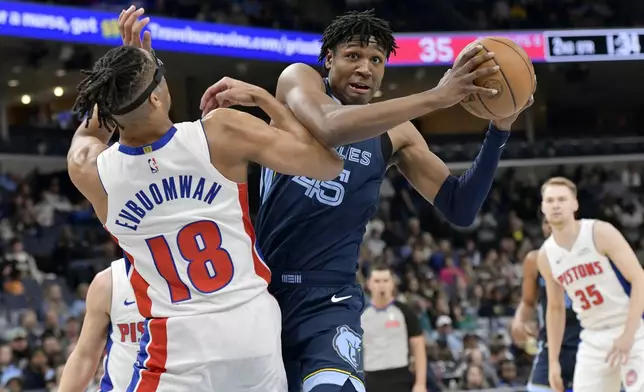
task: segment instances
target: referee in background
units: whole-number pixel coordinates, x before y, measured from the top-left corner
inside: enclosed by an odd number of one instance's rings
[[[395,290],[392,271],[386,265],[373,265],[367,283],[368,288],[371,294],[371,303],[363,313],[361,323],[364,331],[363,340],[365,378],[367,392],[427,392],[427,362],[425,342],[419,320],[408,306],[395,300],[393,295]],[[410,371],[410,350],[414,360],[414,375]]]

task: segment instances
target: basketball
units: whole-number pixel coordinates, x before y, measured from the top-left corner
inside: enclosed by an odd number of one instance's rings
[[[490,120],[506,118],[520,111],[528,102],[536,87],[535,82],[533,65],[524,49],[511,40],[503,37],[486,37],[475,41],[462,50],[456,61],[468,50],[474,45],[481,45],[482,49],[478,55],[484,55],[489,52],[494,52],[494,58],[483,63],[478,67],[490,67],[499,66],[501,70],[493,75],[476,79],[474,83],[479,86],[498,90],[498,94],[492,97],[486,97],[479,94],[471,94],[461,101],[461,105],[469,112],[478,117]]]

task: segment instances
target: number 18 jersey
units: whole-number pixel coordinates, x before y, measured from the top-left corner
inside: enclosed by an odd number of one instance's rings
[[[141,315],[147,318],[159,318],[221,312],[248,302],[266,290],[271,275],[256,249],[254,232],[250,219],[247,198],[247,185],[234,183],[223,176],[211,163],[209,147],[201,121],[176,124],[156,142],[142,147],[130,147],[116,143],[99,155],[97,160],[98,172],[108,200],[106,228],[116,239],[134,268],[130,279]]]
[[[593,228],[595,220],[583,219],[577,239],[570,251],[559,246],[553,236],[549,237],[543,245],[554,277],[562,286],[572,300],[574,310],[578,316],[583,329],[604,329],[624,325],[628,316],[630,297],[630,285],[611,260],[596,249],[593,234]]]

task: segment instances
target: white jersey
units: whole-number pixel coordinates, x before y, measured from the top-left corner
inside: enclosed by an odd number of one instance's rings
[[[543,245],[554,277],[565,289],[573,304],[573,308],[577,314],[583,328],[594,330],[603,329],[625,325],[628,316],[630,297],[630,286],[610,259],[599,253],[595,246],[593,231],[595,220],[583,219],[581,223],[581,228],[575,243],[570,251],[558,246],[552,234]]]
[[[266,290],[271,274],[257,251],[254,231],[250,220],[247,196],[247,184],[238,184],[224,177],[211,163],[209,147],[201,121],[176,124],[156,142],[142,147],[129,147],[116,143],[99,155],[97,160],[98,172],[108,198],[108,212],[105,226],[116,239],[135,269],[130,278],[140,312],[145,318],[160,318],[193,315],[225,311],[250,301]]]
[[[126,391],[134,371],[133,365],[136,360],[139,349],[139,343],[145,328],[145,321],[138,311],[135,301],[134,292],[129,282],[128,273],[130,268],[124,259],[114,261],[111,265],[112,285],[110,316],[111,323],[109,329],[104,362],[104,373],[100,387],[100,391]]]

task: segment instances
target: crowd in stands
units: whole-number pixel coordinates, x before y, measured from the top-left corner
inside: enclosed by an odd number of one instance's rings
[[[534,351],[513,347],[508,336],[508,323],[520,299],[521,263],[524,255],[541,244],[538,211],[540,178],[510,170],[499,174],[489,198],[473,226],[457,230],[444,221],[408,184],[396,171],[390,171],[382,186],[379,213],[368,225],[360,258],[360,280],[364,279],[372,262],[385,261],[397,272],[399,299],[412,305],[421,321],[426,338],[431,367],[430,380],[435,391],[453,388],[472,390],[487,387],[524,385]],[[35,173],[26,178],[16,178],[5,173],[0,176],[0,224],[2,287],[0,298],[0,391],[54,390],[65,360],[73,348],[81,327],[88,284],[96,273],[121,256],[118,248],[96,220],[88,203],[79,196],[63,174],[43,176]],[[573,171],[556,170],[552,174],[565,174],[579,183],[580,215],[605,219],[617,225],[637,249],[640,260],[644,260],[642,170],[635,166],[616,173],[600,168],[578,167]]]
[[[67,0],[60,1],[46,0],[50,3],[118,10],[133,3],[144,7],[151,13],[189,19],[193,19],[238,25],[247,25],[320,32],[333,17],[346,11],[375,8],[380,15],[385,15],[391,21],[395,31],[446,31],[518,28],[545,28],[631,26],[644,24],[644,10],[641,2],[634,0],[439,0],[432,1],[414,0],[399,1],[385,0],[328,0],[323,2],[287,0],[135,0],[131,1]]]

